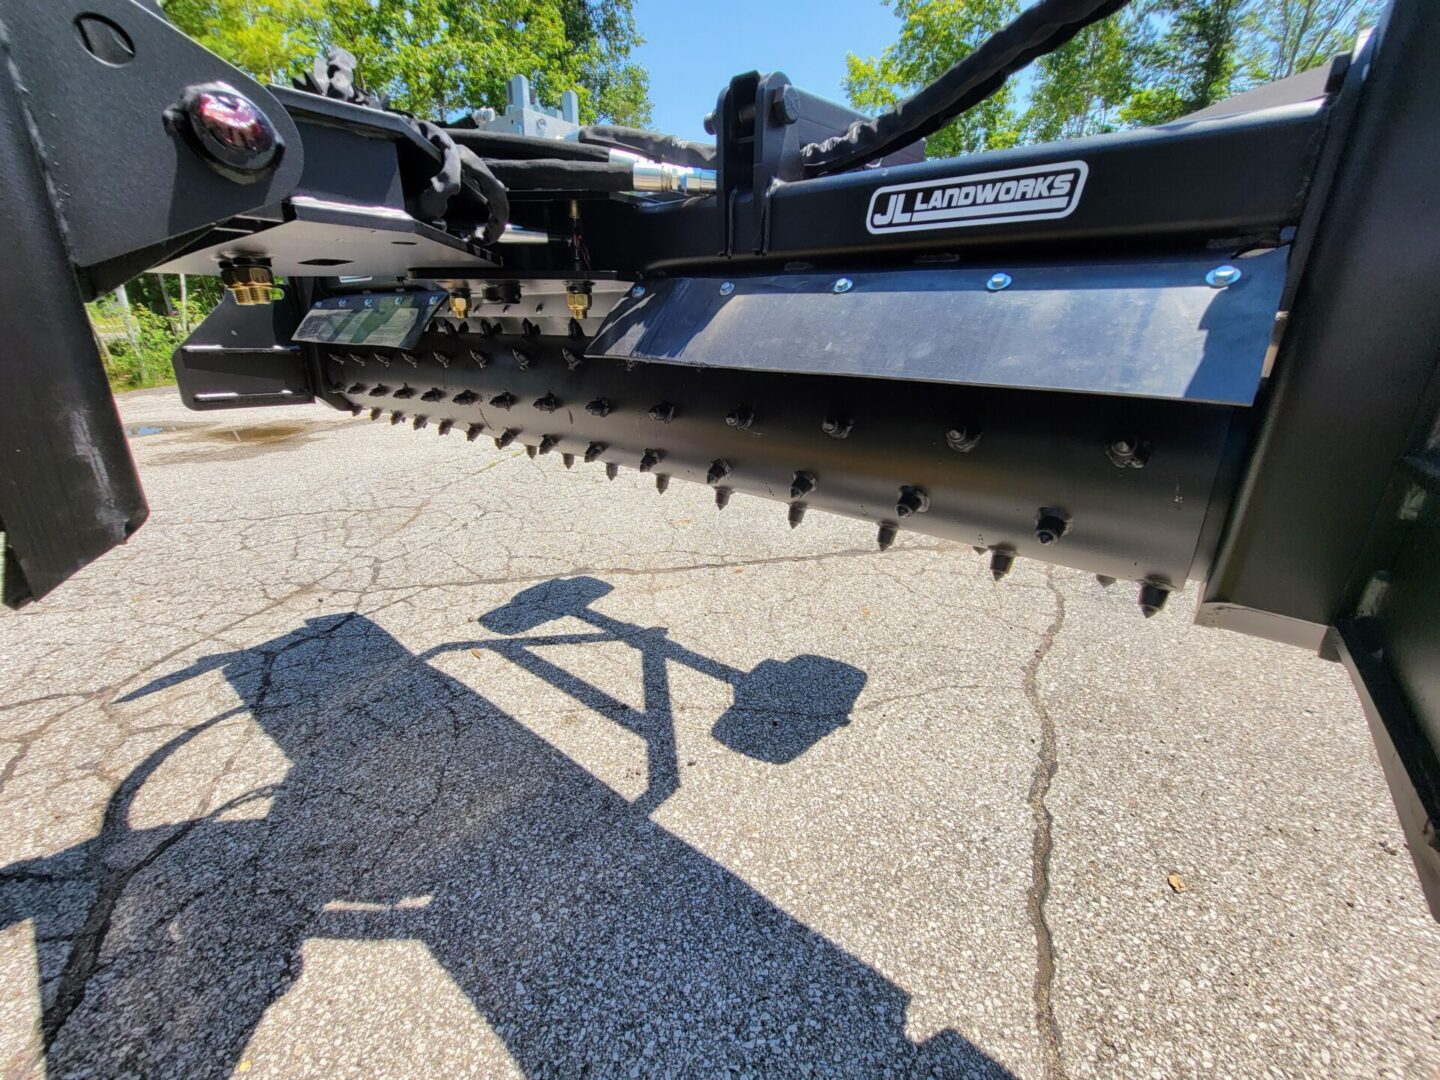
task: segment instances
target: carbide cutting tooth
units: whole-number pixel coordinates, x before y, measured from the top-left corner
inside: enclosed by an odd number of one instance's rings
[[[989,549],[981,545],[972,545],[972,551],[978,554],[983,555],[987,553]]]
[[[561,437],[557,435],[543,435],[538,448],[539,454],[547,454],[553,450],[561,441]]]
[[[667,474],[656,473],[655,478],[655,483],[657,492],[663,494],[668,489],[671,477]]]
[[[577,370],[580,366],[582,362],[582,358],[580,354],[567,347],[562,347],[562,356],[566,363],[568,369],[572,371]],[[574,325],[572,319],[572,331]]]
[[[495,396],[490,399],[489,404],[494,407],[505,410],[509,410],[516,402],[515,396],[506,391]]]
[[[392,411],[390,415],[390,422],[392,426],[398,425],[404,421],[406,414],[400,411]]]
[[[435,350],[432,354],[433,360],[443,369],[448,369],[450,362],[450,357],[446,354]]]
[[[899,495],[896,505],[896,514],[902,518],[918,513],[922,513],[928,510],[929,504],[928,494],[921,488],[909,485],[902,485],[899,490]]]
[[[531,362],[531,358],[529,354],[522,350],[517,348],[512,348],[512,354],[518,366],[522,369],[528,369]]]
[[[413,368],[418,368],[418,358],[414,354],[407,351],[403,351],[399,353],[399,358],[410,364]]]
[[[347,389],[347,393],[354,394],[358,394],[364,392],[366,388],[365,384],[357,382],[358,383],[351,384]]]
[[[807,508],[806,504],[800,501],[794,501],[789,504],[788,513],[788,518],[789,524],[792,529],[796,527],[803,521]]]
[[[370,390],[368,396],[377,397],[385,396],[390,393],[390,388],[384,384],[377,384],[374,388]]]
[[[727,425],[740,430],[747,430],[753,422],[755,414],[754,409],[746,404],[734,408],[727,414],[725,420]]]
[[[437,433],[442,436],[447,435],[453,426],[454,421],[448,418],[441,421],[437,427]]]
[[[389,358],[382,354],[377,353],[372,355],[371,359],[373,359],[383,367],[387,369],[391,366],[391,362]]]
[[[717,509],[722,510],[729,504],[732,494],[732,489],[723,486],[715,488],[715,502]]]
[[[1096,580],[1103,588],[1108,588],[1116,583],[1117,579],[1108,575],[1098,574],[1094,576]]]
[[[345,355],[340,353],[331,353],[327,355],[331,361],[343,366],[346,362],[347,359]]]
[[[441,333],[452,336],[457,333],[457,326],[447,320],[440,320],[439,327]]]
[[[512,429],[504,429],[494,440],[496,448],[502,449],[510,445],[516,438],[518,432]]]
[[[661,423],[670,423],[676,415],[676,405],[663,401],[650,407],[648,414],[651,419]]]
[[[469,329],[467,321],[463,320],[459,320],[455,326],[455,334],[462,335],[469,333]]]
[[[552,393],[547,392],[545,395],[538,399],[533,403],[533,407],[540,411],[548,413],[553,413],[559,408],[561,403],[557,397]]]
[[[566,452],[561,454],[562,463],[566,469],[570,469],[573,467],[575,460],[575,455],[572,453]]]
[[[489,355],[482,350],[473,348],[469,350],[470,358],[478,368],[483,369],[487,367],[490,361]]]
[[[478,399],[478,395],[474,391],[468,390],[464,390],[457,394],[452,398],[452,402],[464,406],[472,404]]]
[[[583,455],[583,461],[588,464],[596,460],[603,454],[607,447],[604,443],[596,441],[590,443],[587,447]]]
[[[418,415],[414,417],[412,424],[413,430],[420,430],[428,425],[428,417],[425,415]]]
[[[991,561],[990,568],[993,580],[998,582],[1010,572],[1015,562],[1015,555],[1011,552],[995,548],[991,553]]]
[[[796,471],[793,476],[790,491],[791,500],[798,500],[803,498],[816,488],[817,480],[813,473],[806,471]]]
[[[878,549],[883,552],[892,546],[898,534],[898,526],[890,522],[881,522],[878,529],[877,538]]]
[[[1139,591],[1138,600],[1142,613],[1147,620],[1163,609],[1168,599],[1170,590],[1162,585],[1152,582],[1143,582]]]
[[[706,478],[707,485],[715,486],[730,475],[732,468],[729,462],[723,459],[715,459],[710,465]]]
[[[853,429],[853,422],[848,416],[840,415],[828,415],[822,420],[821,429],[827,435],[838,440],[842,440],[848,437]]]
[[[618,476],[619,466],[615,463],[606,463],[605,472],[607,479],[612,481]]]
[[[375,407],[370,410],[370,421],[377,421],[383,414],[383,409],[379,407]]]
[[[533,459],[537,457],[537,446],[530,444],[525,444],[525,451],[528,458]]]
[[[359,354],[352,352],[346,356],[347,361],[362,367],[366,365],[366,358]]]
[[[485,430],[484,425],[475,423],[468,426],[466,432],[466,440],[473,443]]]
[[[352,416],[359,416],[364,410],[362,406],[351,402],[348,406]]]
[[[536,337],[540,335],[540,328],[537,324],[533,323],[527,318],[522,319],[521,331],[523,336],[527,338]]]
[[[654,466],[660,462],[664,456],[663,451],[654,449],[646,448],[643,453],[639,467],[640,472],[648,472],[653,470]]]
[[[393,396],[397,399],[408,399],[415,396],[415,390],[407,385],[395,391]]]
[[[572,338],[581,339],[586,335],[583,326],[580,321],[572,317],[569,321],[569,334]]]
[[[437,402],[443,400],[446,395],[444,390],[438,387],[434,387],[421,395],[421,400],[427,402]]]
[[[476,330],[481,337],[490,337],[494,335],[495,331],[491,323],[483,317],[479,319]]]
[[[609,415],[613,410],[613,405],[609,399],[604,397],[599,397],[589,402],[585,407],[585,411],[592,416],[603,418]]]

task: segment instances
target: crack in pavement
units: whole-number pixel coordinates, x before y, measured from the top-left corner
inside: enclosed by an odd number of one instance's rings
[[[1064,1080],[1066,1073],[1061,1052],[1061,1037],[1053,1006],[1053,987],[1055,964],[1053,937],[1045,916],[1045,905],[1050,893],[1050,863],[1053,846],[1052,828],[1053,819],[1045,801],[1058,767],[1056,729],[1038,688],[1038,672],[1049,654],[1065,621],[1065,601],[1054,580],[1053,568],[1046,566],[1046,582],[1055,602],[1055,614],[1024,670],[1024,693],[1040,724],[1040,744],[1027,798],[1033,819],[1032,877],[1027,896],[1027,912],[1036,938],[1037,960],[1032,994],[1036,1027],[1039,1033],[1046,1080]]]

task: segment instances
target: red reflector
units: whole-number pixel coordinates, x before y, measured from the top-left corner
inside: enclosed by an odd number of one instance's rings
[[[256,173],[274,164],[280,149],[280,141],[272,122],[256,104],[225,83],[190,88],[182,104],[182,111],[187,119],[192,144],[216,166],[229,173]]]

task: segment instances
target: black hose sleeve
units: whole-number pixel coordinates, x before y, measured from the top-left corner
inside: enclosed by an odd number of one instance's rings
[[[544,158],[603,162],[608,160],[608,151],[600,146],[586,145],[568,140],[542,138],[506,133],[452,127],[444,129],[455,143],[472,151],[481,158],[518,160]]]
[[[465,179],[474,183],[487,203],[488,219],[480,240],[485,243],[498,242],[509,220],[510,208],[508,193],[504,185],[494,174],[487,164],[465,146],[458,146],[459,153]]]
[[[806,176],[816,176],[858,166],[896,151],[934,132],[997,91],[1013,72],[1066,43],[1088,25],[1121,9],[1129,0],[1040,0],[921,90],[874,119],[854,123],[845,134],[805,146],[801,154]]]
[[[485,163],[496,178],[508,188],[514,190],[528,190],[543,189],[607,192],[634,190],[633,168],[627,163],[592,162],[551,159],[523,161],[491,160]]]
[[[674,136],[629,127],[609,125],[596,125],[582,128],[578,136],[581,143],[626,150],[652,160],[703,168],[713,168],[716,156],[715,145],[687,141]]]

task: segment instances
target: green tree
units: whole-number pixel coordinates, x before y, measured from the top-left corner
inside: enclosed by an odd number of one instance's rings
[[[1147,10],[1147,15],[1167,25],[1162,35],[1140,51],[1141,87],[1121,111],[1120,118],[1131,125],[1152,125],[1166,122],[1229,97],[1240,87],[1239,74],[1242,33],[1247,15],[1246,0],[1158,0]]]
[[[1254,0],[1246,18],[1247,47],[1244,68],[1249,81],[1261,84],[1294,75],[1324,63],[1337,54],[1352,48],[1360,31],[1375,24],[1381,5],[1379,0]]]
[[[1022,121],[1026,137],[1041,141],[1081,137],[1116,129],[1119,110],[1135,92],[1137,75],[1136,52],[1142,46],[1149,27],[1143,16],[1121,14],[1091,25],[1059,49],[1037,60],[1029,106]]]
[[[871,112],[883,111],[930,82],[1009,22],[1019,12],[1019,0],[886,0],[902,23],[899,39],[878,57],[847,56],[846,94],[854,107]],[[1020,123],[1014,108],[1014,88],[1009,84],[926,140],[929,157],[945,157],[1013,146],[1021,137]]]
[[[165,12],[175,24],[211,50],[264,81],[285,82],[307,68],[315,56],[338,44],[357,56],[359,81],[369,91],[379,93],[393,106],[423,117],[451,117],[482,106],[504,107],[504,82],[514,74],[528,75],[540,101],[554,105],[567,88],[578,92],[582,120],[642,125],[649,122],[648,76],[629,56],[642,41],[635,28],[632,0],[162,0]]]

